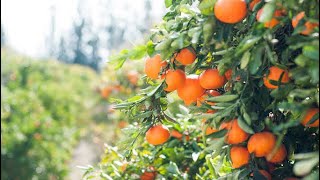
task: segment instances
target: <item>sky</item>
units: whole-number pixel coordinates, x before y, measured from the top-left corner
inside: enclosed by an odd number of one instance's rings
[[[49,53],[45,43],[50,34],[52,14],[55,13],[55,30],[54,35],[58,41],[61,35],[69,33],[73,22],[77,15],[78,2],[84,3],[82,11],[84,15],[92,19],[92,27],[99,28],[104,22],[104,15],[111,12],[115,14],[116,17],[125,18],[132,23],[137,23],[136,19],[140,12],[144,11],[143,0],[73,0],[1,0],[1,23],[4,29],[7,44],[19,52],[34,57],[44,57]],[[164,4],[163,0],[151,0],[153,7],[152,12],[155,22],[160,22],[160,18],[164,13]],[[128,37],[128,41],[134,40],[134,37]],[[101,4],[106,5],[102,8]]]

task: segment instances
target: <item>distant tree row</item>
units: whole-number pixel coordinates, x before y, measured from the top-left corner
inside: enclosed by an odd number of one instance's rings
[[[5,37],[4,28],[3,30],[3,26],[1,23],[1,47],[4,46],[6,41]]]
[[[151,25],[152,17],[151,13],[152,9],[152,5],[150,0],[144,0],[144,5],[146,10],[142,16],[143,18],[138,19],[130,24],[126,18],[116,16],[112,10],[114,4],[114,0],[109,0],[104,4],[100,4],[106,8],[105,23],[98,29],[94,29],[90,18],[86,17],[83,12],[83,8],[84,4],[83,1],[79,1],[78,12],[78,18],[73,23],[71,31],[66,35],[61,36],[57,42],[58,43],[52,43],[54,38],[54,33],[51,33],[49,39],[52,38],[47,42],[49,45],[49,54],[57,58],[61,61],[67,63],[73,63],[88,66],[99,72],[102,61],[107,57],[102,57],[100,52],[102,49],[109,52],[113,50],[120,49],[127,41],[126,36],[134,37],[138,35],[142,35],[147,32]],[[52,16],[52,32],[54,32],[54,13]]]

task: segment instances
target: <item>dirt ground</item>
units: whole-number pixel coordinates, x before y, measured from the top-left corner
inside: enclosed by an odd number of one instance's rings
[[[86,131],[78,144],[75,148],[73,153],[73,157],[69,164],[70,170],[68,180],[81,180],[84,170],[78,167],[80,166],[95,165],[100,161],[100,158],[104,151],[104,143],[112,144],[115,138],[115,125],[110,123],[106,124],[101,123],[97,124],[93,123]]]

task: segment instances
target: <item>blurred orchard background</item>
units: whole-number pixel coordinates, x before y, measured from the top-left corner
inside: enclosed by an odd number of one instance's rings
[[[112,109],[112,97],[123,98],[128,97],[144,85],[140,79],[142,68],[141,61],[132,61],[119,71],[115,71],[107,62],[110,55],[124,48],[129,48],[144,41],[148,32],[153,26],[161,21],[161,17],[166,13],[163,1],[141,0],[132,1],[128,0],[28,0],[2,0],[1,5],[1,179],[68,179],[75,180],[80,179],[84,171],[78,166],[86,166],[100,161],[106,144],[111,145],[121,136],[120,129],[127,125],[123,115]],[[132,71],[132,65],[138,70]]]

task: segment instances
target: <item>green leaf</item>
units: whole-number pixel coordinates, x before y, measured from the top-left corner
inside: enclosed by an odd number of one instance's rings
[[[243,112],[243,117],[247,124],[250,125],[252,124],[252,121],[248,113],[247,112]]]
[[[255,170],[253,172],[253,179],[262,180],[268,180],[264,175],[259,172],[261,171]]]
[[[145,98],[145,96],[137,95],[132,97],[128,99],[127,98],[127,102],[135,102],[140,100],[144,98]]]
[[[204,44],[208,44],[211,40],[213,36],[213,32],[215,25],[216,20],[215,22],[214,17],[215,16],[210,16],[206,22],[203,26],[203,32]]]
[[[226,138],[216,138],[218,139],[214,139],[211,141],[207,143],[210,144],[210,145],[203,150],[206,152],[210,152],[215,151],[216,156],[220,151],[221,153],[221,149],[224,144],[224,139]]]
[[[192,37],[191,43],[193,44],[197,44],[199,40],[201,33],[201,31],[198,31],[194,33]]]
[[[303,49],[303,55],[304,55],[309,58],[315,60],[319,61],[319,48],[318,48],[314,46],[304,46]]]
[[[198,7],[202,14],[207,15],[213,14],[213,8],[216,1],[217,0],[205,0],[201,1],[201,2]]]
[[[244,179],[251,173],[249,169],[244,169],[240,171],[238,179]]]
[[[191,6],[187,4],[181,4],[180,7],[180,9],[179,9],[181,13],[183,13],[193,15],[196,13],[193,11]]]
[[[180,36],[174,40],[173,41],[171,44],[171,48],[172,47],[175,49],[182,49],[184,46],[184,40],[183,36]]]
[[[208,164],[209,170],[209,171],[212,177],[216,179],[217,178],[217,174],[216,174],[214,166],[211,160],[211,156],[209,155],[208,155],[205,157],[206,161],[207,166]]]
[[[272,18],[276,8],[276,6],[274,2],[270,2],[266,4],[265,4],[262,9],[263,9],[261,15],[259,19],[259,22],[263,22],[264,23],[270,21]]]
[[[318,157],[304,160],[299,161],[294,164],[293,171],[295,175],[300,176],[304,176],[310,173],[314,167],[318,165],[319,163],[319,155]]]
[[[294,111],[301,111],[303,108],[304,107],[300,104],[294,103],[284,102],[280,102],[277,107],[278,107],[278,109]]]
[[[155,46],[155,50],[158,51],[164,50],[169,48],[171,44],[172,40],[170,39],[166,39],[162,41]]]
[[[254,57],[250,60],[249,67],[249,72],[252,74],[256,74],[260,67],[262,63],[263,49],[264,51],[263,47],[260,47],[253,52],[254,53]]]
[[[171,6],[172,4],[172,0],[165,0],[165,7],[167,8]]]
[[[250,60],[251,53],[249,52],[251,51],[246,51],[242,57],[241,60],[240,68],[242,69],[246,68]]]
[[[253,129],[249,126],[247,124],[242,118],[240,115],[238,118],[238,124],[241,129],[250,134],[254,134],[254,133]]]
[[[135,46],[132,50],[128,51],[128,58],[131,60],[139,60],[143,58],[146,54],[147,47],[144,45],[138,45],[140,46]]]
[[[171,161],[167,169],[167,170],[169,173],[176,174],[180,175],[181,174],[178,167],[177,167],[176,163],[172,162]]]
[[[319,179],[319,170],[317,171],[315,171],[304,177],[302,180],[314,180]]]
[[[261,38],[262,37],[259,36],[255,37],[249,37],[241,42],[241,43],[237,48],[235,56],[239,56],[240,55],[244,52],[245,52],[249,49],[253,47]]]
[[[153,112],[151,111],[146,111],[148,112],[144,112],[139,114],[133,117],[136,119],[143,119],[151,116]]]
[[[152,57],[156,54],[154,54],[155,50],[155,46],[152,41],[148,41],[146,45],[146,49],[147,53],[150,57]]]
[[[214,97],[210,97],[207,99],[208,101],[217,102],[228,102],[236,100],[239,96],[235,94],[236,95],[223,95]]]
[[[225,136],[228,131],[229,130],[223,129],[221,130],[220,130],[211,134],[207,135],[208,138],[221,138]]]
[[[295,154],[294,157],[295,160],[299,160],[308,159],[317,158],[318,156],[318,152],[311,152],[307,153],[303,153]]]
[[[146,95],[149,97],[150,97],[154,95],[160,88],[164,83],[163,81],[162,83],[161,83],[150,92]]]

